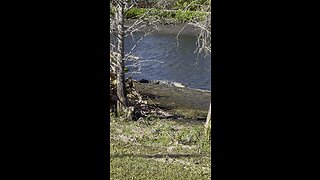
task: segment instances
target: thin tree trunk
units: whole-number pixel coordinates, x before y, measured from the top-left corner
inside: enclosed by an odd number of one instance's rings
[[[209,109],[205,125],[205,131],[208,138],[209,139],[210,138],[211,130],[211,102],[209,108]]]
[[[117,113],[120,114],[124,112],[127,106],[127,102],[125,84],[124,60],[124,6],[125,6],[123,2],[119,2],[119,8],[117,8],[117,35],[117,62],[117,94],[118,98],[117,105]]]

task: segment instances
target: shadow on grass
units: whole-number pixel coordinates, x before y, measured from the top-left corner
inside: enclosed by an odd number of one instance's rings
[[[155,99],[160,98],[167,98],[170,96],[165,96],[157,95],[149,93],[142,93],[142,96],[145,98]]]
[[[206,155],[194,154],[156,154],[152,155],[140,154],[113,154],[115,155],[111,155],[110,158],[118,158],[133,157],[150,158],[173,158],[190,157],[203,157]]]

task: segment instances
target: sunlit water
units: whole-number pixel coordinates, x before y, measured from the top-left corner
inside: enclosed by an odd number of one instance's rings
[[[128,75],[138,80],[142,79],[155,80],[165,80],[179,82],[188,87],[207,90],[211,90],[211,56],[204,57],[204,55],[198,55],[193,52],[196,50],[196,36],[179,35],[179,46],[177,43],[176,34],[154,34],[146,37],[140,42],[134,50],[134,55],[140,57],[141,68],[138,74],[133,74],[129,73],[137,70],[131,67]],[[125,39],[125,51],[129,52],[141,34],[137,34],[133,40],[130,36]],[[131,63],[127,63],[128,66]]]

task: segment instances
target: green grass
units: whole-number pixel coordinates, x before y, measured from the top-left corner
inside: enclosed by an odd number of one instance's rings
[[[202,118],[202,119],[206,118],[206,117],[208,113],[208,111],[198,110],[193,109],[181,108],[178,107],[174,109],[173,108],[172,113],[181,115],[182,116],[185,118],[189,119],[193,119]]]
[[[110,175],[111,179],[211,179],[211,143],[204,141],[203,124],[188,124],[175,121],[163,120],[146,120],[134,122],[126,121],[121,121],[113,117],[110,126]]]

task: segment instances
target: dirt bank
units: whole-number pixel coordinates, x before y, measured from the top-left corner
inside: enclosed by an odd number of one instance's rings
[[[142,95],[145,100],[148,100],[148,103],[154,103],[160,108],[169,112],[173,114],[181,116],[184,119],[205,120],[211,99],[211,92],[199,90],[192,89],[185,87],[176,87],[171,85],[150,83],[143,83],[135,82],[134,84],[138,92]]]

